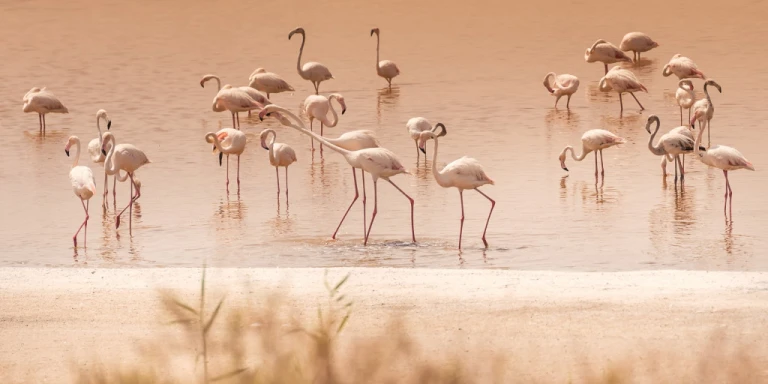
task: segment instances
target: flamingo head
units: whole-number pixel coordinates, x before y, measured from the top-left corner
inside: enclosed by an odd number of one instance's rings
[[[303,36],[305,35],[305,32],[303,28],[302,27],[298,27],[290,32],[288,36],[289,40],[291,39],[294,34],[299,33]]]
[[[70,136],[68,139],[68,140],[65,147],[65,153],[68,157],[70,155],[69,150],[74,143],[76,138],[75,136]]]
[[[720,85],[712,79],[708,79],[705,83],[705,87],[708,86],[713,86],[721,93],[722,93],[722,89]]]
[[[270,107],[268,105],[261,109],[261,110],[258,114],[259,119],[262,121],[263,121],[265,116],[269,116],[270,114]]]
[[[429,139],[433,139],[437,136],[434,132],[430,131],[424,131],[419,134],[418,145],[419,149],[422,153],[426,154],[426,143]]]
[[[559,159],[562,170],[569,171],[565,164],[565,160],[566,158],[565,154],[568,149],[568,148],[572,148],[570,146],[565,149],[564,149],[559,156]]]
[[[271,129],[264,129],[260,134],[260,144],[263,149],[268,150],[269,150],[269,146],[267,144],[267,139],[270,133],[273,135],[273,139],[272,142],[274,142],[274,139],[275,131]]]
[[[223,156],[223,152],[220,152],[219,155],[219,162],[220,166],[222,166]]]
[[[372,28],[370,32],[370,36],[373,36],[374,33],[379,34],[379,28]]]

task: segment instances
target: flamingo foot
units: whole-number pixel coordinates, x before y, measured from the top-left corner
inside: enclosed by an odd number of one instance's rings
[[[120,225],[120,216],[117,216],[116,219],[116,229],[118,229]]]

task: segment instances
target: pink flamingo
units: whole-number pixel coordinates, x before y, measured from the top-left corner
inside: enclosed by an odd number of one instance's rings
[[[715,87],[721,94],[722,92],[721,86],[713,80],[710,79],[704,82],[704,91],[706,98],[696,101],[691,108],[693,111],[693,115],[690,119],[690,124],[693,128],[695,121],[698,121],[700,129],[706,128],[708,135],[708,148],[711,143],[710,138],[710,127],[711,121],[714,115],[714,107],[707,87],[711,85]]]
[[[636,101],[640,107],[641,111],[645,109],[636,97],[633,92],[643,91],[647,92],[646,87],[642,84],[639,81],[631,71],[617,67],[613,67],[599,82],[599,89],[602,91],[607,92],[612,90],[618,93],[620,98],[620,111],[623,111],[622,93],[628,92]]]
[[[244,151],[246,144],[246,137],[243,132],[232,128],[223,128],[215,133],[210,132],[205,135],[206,142],[213,145],[213,152],[219,150],[219,164],[222,165],[223,156],[227,155],[226,186],[227,195],[229,192],[228,186],[229,184],[229,155],[237,155],[237,173],[238,195],[240,192],[240,180],[239,176],[240,162],[240,156]]]
[[[556,97],[555,105],[555,109],[559,100],[562,96],[567,96],[567,107],[569,110],[569,103],[572,95],[578,90],[579,84],[579,79],[575,76],[568,74],[557,75],[553,72],[549,72],[545,77],[543,83],[545,87],[550,93],[551,95]]]
[[[258,68],[249,76],[249,86],[259,91],[266,93],[266,97],[269,98],[270,94],[286,92],[293,92],[294,88],[278,75],[272,72],[268,72],[263,68]],[[262,103],[266,105],[270,103]]]
[[[647,34],[640,32],[630,32],[624,36],[620,44],[620,49],[625,52],[633,51],[633,58],[635,62],[640,61],[640,53],[650,51],[650,50],[659,46],[659,44],[651,39]]]
[[[40,133],[45,134],[46,125],[45,116],[48,113],[68,113],[68,110],[54,94],[49,91],[48,92],[44,86],[42,89],[35,87],[28,91],[23,98],[23,112],[27,113],[34,112],[39,114]]]
[[[400,74],[400,70],[394,62],[387,60],[383,60],[379,61],[380,39],[380,32],[379,28],[375,28],[370,31],[371,37],[375,33],[377,37],[377,48],[376,65],[377,75],[385,79],[388,83],[388,86],[391,90],[391,83],[392,79]]]
[[[675,183],[677,183],[678,177],[678,168],[680,171],[680,178],[681,184],[684,180],[684,161],[680,161],[680,156],[693,151],[694,139],[689,135],[678,133],[674,130],[661,136],[658,141],[654,146],[653,141],[660,128],[660,120],[655,114],[648,117],[645,129],[650,135],[648,143],[649,150],[655,155],[662,156],[663,161],[670,157],[675,161]],[[656,124],[655,132],[651,133],[650,126],[654,121]],[[666,174],[666,162],[663,162],[663,167]],[[683,130],[689,130],[685,127],[682,127]]]
[[[301,66],[301,58],[306,38],[305,30],[300,26],[289,33],[288,37],[289,41],[293,35],[299,33],[302,37],[302,41],[297,61],[297,70],[299,74],[303,79],[311,81],[315,89],[316,95],[319,94],[319,86],[321,82],[332,79],[334,78],[328,68],[324,65],[317,62],[308,62]]]
[[[605,71],[606,75],[608,72],[608,64],[611,64],[624,61],[625,62],[632,62],[632,60],[618,48],[612,44],[602,39],[598,39],[591,47],[586,49],[584,57],[587,63],[600,62],[604,62]]]
[[[321,122],[321,131],[320,135],[323,136],[323,126],[334,127],[338,124],[339,119],[335,109],[333,107],[331,101],[335,99],[340,104],[342,116],[346,111],[346,106],[344,98],[341,94],[335,93],[326,97],[322,95],[311,95],[306,98],[303,104],[303,108],[304,112],[310,121],[310,130],[313,131],[313,122],[315,118]],[[330,121],[327,116],[329,109],[332,114],[332,118]],[[314,148],[314,142],[312,139],[312,148]]]
[[[684,79],[679,81],[677,91],[676,89],[675,98],[677,102],[680,107],[680,124],[683,125],[683,109],[687,109],[689,113],[688,119],[690,120],[691,116],[691,108],[695,102],[695,98],[694,87],[692,81],[688,79]]]
[[[233,87],[227,84],[223,87],[230,90],[235,90],[243,92],[246,94],[257,103],[263,105],[270,104],[269,98],[257,90],[249,86]],[[217,98],[222,91],[222,88],[220,79],[217,75],[208,74],[203,77],[200,82],[202,88],[206,82],[213,79],[217,81]],[[233,100],[232,103],[236,103],[233,98],[237,97],[241,98],[243,97],[241,93],[237,92],[233,95],[226,95],[226,91],[224,97],[226,97]],[[228,108],[220,106],[217,108],[215,99],[213,109],[216,112],[220,112]],[[247,109],[249,117],[251,114],[251,110],[256,108]],[[239,130],[239,116],[237,116],[237,127]],[[233,127],[234,125],[234,115],[233,117]],[[239,101],[241,104],[245,101]]]
[[[296,162],[297,158],[294,150],[289,145],[275,142],[276,138],[276,132],[271,129],[264,129],[260,135],[261,147],[269,151],[269,160],[271,165],[275,167],[276,172],[277,188],[278,197],[280,192],[279,175],[279,167],[285,167],[285,181],[286,199],[288,199],[288,166]],[[268,138],[271,133],[272,139],[268,144]]]
[[[603,155],[602,154],[603,149],[617,145],[624,144],[626,140],[608,131],[600,129],[593,129],[586,132],[582,135],[582,153],[576,156],[572,146],[566,146],[559,156],[560,163],[563,170],[569,171],[565,164],[566,152],[570,150],[572,158],[576,161],[581,161],[585,158],[587,154],[593,151],[595,152],[595,176],[598,177],[598,168],[597,163],[598,151],[600,155],[601,173],[604,177]]]
[[[699,78],[704,79],[706,78],[703,72],[699,71],[697,66],[690,58],[682,56],[681,54],[675,54],[663,68],[662,74],[665,78],[673,74],[679,78],[677,79],[694,78]]]
[[[96,192],[96,188],[95,179],[92,171],[89,167],[78,165],[80,154],[80,139],[76,136],[70,136],[65,147],[65,152],[69,157],[70,153],[70,148],[74,145],[76,150],[72,167],[69,173],[70,181],[75,194],[81,201],[85,214],[85,218],[81,225],[73,237],[74,246],[77,247],[77,236],[82,228],[85,227],[84,239],[83,244],[85,247],[87,240],[87,224],[89,217],[88,209],[90,199]]]
[[[131,199],[129,204],[121,211],[116,216],[116,230],[120,225],[120,218],[126,209],[129,209],[129,231],[132,231],[132,207],[134,202],[141,196],[140,191],[140,186],[135,179],[135,171],[144,165],[151,163],[144,152],[130,144],[121,144],[115,145],[115,136],[110,132],[104,133],[102,150],[105,150],[108,144],[111,144],[105,160],[105,166],[110,175],[117,173],[118,179],[122,182],[129,178],[131,182]],[[120,170],[126,172],[127,176],[120,176]],[[136,195],[134,196],[133,192],[134,186],[136,189]]]
[[[417,162],[420,156],[419,145],[419,139],[422,132],[429,131],[433,128],[430,122],[426,118],[420,117],[415,117],[408,120],[406,124],[406,128],[410,136],[414,141],[417,151]]]

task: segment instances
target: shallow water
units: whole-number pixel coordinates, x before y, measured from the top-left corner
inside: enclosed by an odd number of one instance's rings
[[[762,127],[768,113],[762,106],[765,53],[757,48],[768,30],[761,18],[766,6],[755,1],[700,2],[697,9],[685,9],[681,4],[652,0],[639,8],[608,1],[519,8],[505,2],[375,1],[289,1],[243,7],[241,2],[168,1],[155,3],[96,2],[67,1],[0,2],[0,34],[4,36],[0,109],[5,159],[0,164],[0,240],[4,246],[0,265],[199,266],[204,262],[217,266],[371,266],[607,270],[658,268],[764,270],[768,265],[765,231],[768,218],[762,187],[768,184]],[[321,93],[340,92],[349,106],[337,127],[324,130],[329,137],[354,128],[375,130],[384,146],[396,152],[413,175],[398,175],[392,179],[416,200],[416,244],[410,243],[408,202],[386,182],[379,183],[379,211],[368,247],[362,246],[362,211],[358,200],[335,242],[329,237],[353,196],[352,172],[341,156],[329,151],[309,151],[309,139],[294,130],[241,114],[242,128],[252,136],[241,162],[242,193],[237,196],[232,159],[232,194],[224,193],[225,173],[202,136],[231,124],[230,114],[212,112],[213,86],[200,89],[199,80],[205,73],[217,73],[226,84],[247,85],[248,75],[258,66],[279,73],[296,88],[296,93],[272,95],[273,102],[295,110],[312,88],[294,70],[300,41],[286,39],[289,31],[300,24],[309,32],[303,60],[326,63],[336,78],[321,85]],[[675,52],[687,55],[723,86],[723,94],[713,94],[712,141],[738,148],[759,170],[731,172],[734,224],[726,224],[723,214],[724,178],[720,170],[708,169],[689,155],[685,188],[675,188],[670,175],[663,181],[658,159],[647,151],[646,117],[655,113],[661,118],[663,132],[679,125],[679,111],[673,99],[678,80],[661,76],[662,67]],[[62,153],[67,136],[78,135],[85,144],[96,136],[95,113],[100,107],[108,110],[117,139],[143,148],[153,162],[136,173],[142,182],[142,196],[134,210],[132,236],[125,216],[121,229],[114,229],[114,206],[103,216],[100,194],[92,200],[87,248],[72,249],[71,237],[84,215],[66,176],[72,160]],[[445,123],[450,133],[440,143],[438,166],[465,155],[477,158],[497,184],[482,189],[498,202],[488,230],[489,249],[483,250],[480,237],[490,205],[475,191],[465,192],[464,252],[456,249],[460,212],[458,192],[437,186],[430,171],[433,142],[428,143],[429,162],[417,161],[415,147],[403,125],[414,115]],[[597,91],[603,65],[584,63],[584,50],[599,37],[618,44],[626,31],[644,30],[661,44],[632,69],[650,91],[637,96],[646,108],[642,113],[628,96],[621,116],[616,95]],[[629,140],[625,146],[605,150],[605,183],[595,184],[592,156],[581,163],[568,160],[570,175],[560,169],[557,156],[567,143],[579,147],[581,133],[594,128],[608,129]],[[256,136],[266,126],[277,130],[279,140],[295,147],[299,161],[290,167],[290,201],[277,197],[274,172]],[[33,86],[48,86],[71,111],[66,115],[47,115],[48,134],[41,139],[36,115],[21,113],[21,96]],[[562,99],[558,110],[540,82],[547,71],[575,74],[582,83],[567,112]],[[372,27],[382,28],[382,59],[395,60],[402,72],[390,93],[374,71],[375,39],[368,35]],[[103,169],[82,155],[81,162],[92,166],[101,192]],[[128,183],[118,186],[118,209],[128,203]],[[368,180],[368,220],[373,206],[372,183]],[[701,97],[701,79],[694,82]]]

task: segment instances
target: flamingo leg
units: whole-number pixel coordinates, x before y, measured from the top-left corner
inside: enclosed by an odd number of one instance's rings
[[[601,176],[605,177],[604,176],[604,172],[603,155],[603,151],[601,148],[600,153],[600,158],[601,172]]]
[[[77,247],[77,237],[80,231],[83,227],[86,227],[86,233],[87,231],[87,222],[89,218],[88,211],[84,201],[82,199],[81,201],[85,214],[85,218],[84,220],[74,235],[73,238],[74,247]],[[85,238],[84,240],[84,246],[85,244]]]
[[[414,140],[415,146],[416,146],[417,156],[417,163],[418,161],[418,160],[420,156],[420,150],[418,145],[418,141],[416,140]]]
[[[675,180],[674,178],[675,184],[677,184],[678,176],[679,160],[676,156],[674,159],[675,171]]]
[[[558,102],[561,97],[561,95],[556,97],[555,108],[557,107]]]
[[[341,226],[347,215],[358,198],[359,194],[357,185],[356,174],[355,168],[352,168],[355,191],[355,195],[353,199],[338,225],[332,236],[332,239],[336,239],[336,236]],[[365,226],[364,229],[364,236],[366,236],[365,230]]]
[[[371,221],[368,227],[368,231],[365,236],[364,241],[364,245],[367,245],[367,243],[373,223],[377,214],[377,179],[375,178],[373,179],[374,185],[374,208]]]
[[[312,82],[316,92],[316,95],[320,94],[319,93],[319,82],[314,82],[314,81]]]
[[[688,117],[688,121],[690,121],[691,117],[691,108],[688,108],[688,113],[689,111]]]
[[[566,106],[568,110],[569,109],[569,105],[570,101],[572,95],[570,93],[567,98],[567,102]]]
[[[135,184],[133,178],[133,173],[128,173],[130,180],[131,196],[130,203],[121,211],[117,214],[116,221],[116,230],[120,225],[120,218],[126,209],[129,209],[129,231],[133,230],[132,229],[132,206],[134,202],[140,195],[140,189],[137,188],[137,196],[134,197],[133,193],[133,189]]]
[[[608,68],[607,63],[604,63],[605,74],[609,73],[608,72]]]
[[[634,92],[629,92],[632,97],[633,97],[640,107],[641,110],[644,110],[645,109],[633,93]]]
[[[489,212],[489,216],[488,216],[483,234],[482,239],[486,248],[488,247],[488,244],[486,240],[486,234],[489,222],[496,202],[484,193],[478,189],[476,187],[475,189],[476,191],[488,199],[491,203],[491,208]]]
[[[227,153],[227,158],[226,179],[226,191],[228,195],[229,193],[229,188],[228,190],[229,180],[229,156]]]
[[[311,150],[314,151],[314,139],[315,138],[311,137]],[[310,119],[310,129],[313,133],[313,119]]]
[[[461,249],[462,238],[463,230],[463,226],[465,217],[464,213],[463,194],[463,190],[459,188],[460,199],[461,209],[460,230],[459,239],[459,243],[458,247],[460,251]]]
[[[116,190],[117,174],[113,175],[113,191],[112,189],[113,195],[113,207],[117,208],[116,207]]]
[[[286,202],[287,204],[288,196],[288,168],[286,165],[285,170],[285,182],[286,198]]]
[[[723,170],[724,176],[726,181],[724,199],[724,214],[726,217],[726,221],[727,219],[727,209],[726,211],[729,193],[729,189],[728,174],[726,170]]]
[[[320,136],[322,137],[323,136],[324,124],[321,120],[321,132]],[[323,145],[321,141],[320,146],[320,151],[322,154],[323,149]]]
[[[102,206],[106,211],[108,204],[107,205],[108,188],[108,176],[105,170],[104,177],[104,186],[103,201]],[[105,166],[106,168],[106,163]]]
[[[43,125],[42,114],[38,114],[39,120],[39,133],[42,134],[43,134]]]
[[[665,178],[667,174],[666,169],[667,160],[666,159],[666,155],[665,155],[663,156],[662,157],[661,166],[663,173],[663,177]]]
[[[680,108],[680,124],[683,125],[683,109],[681,105]]]
[[[238,195],[240,192],[240,179],[239,175],[240,167],[240,155],[238,155],[237,158],[237,177],[236,175],[237,180],[238,190]]]
[[[413,199],[389,179],[385,179],[408,199],[410,203],[411,217],[412,236],[412,240],[415,244],[416,241],[415,236],[414,215],[414,199]],[[370,227],[369,230],[370,232]]]
[[[240,129],[239,112],[236,112],[235,114],[237,122],[237,129],[240,130]]]
[[[595,158],[595,176],[597,180],[598,174],[598,167],[597,163],[598,157],[598,151],[596,151],[594,152]]]
[[[366,216],[367,212],[366,207],[366,200],[367,202],[366,193],[364,172],[361,168],[361,176],[362,184],[363,196],[362,200],[363,208],[363,214],[364,218],[363,222],[364,228],[364,237],[366,233],[366,223],[367,221]]]
[[[684,157],[683,160],[681,160],[679,155],[676,157],[679,163],[680,169],[680,178],[681,184],[683,183],[684,179],[685,172]]]
[[[623,106],[622,93],[619,93],[620,101],[620,112],[623,112]]]
[[[86,202],[86,207],[85,205],[86,211],[85,227],[84,235],[84,239],[83,244],[84,248],[87,247],[87,228],[89,216],[89,204],[90,200],[89,200],[87,201]]]
[[[47,126],[45,114],[42,115],[43,125],[43,135],[44,133],[45,135]]]
[[[278,198],[279,199],[280,188],[279,181],[279,175],[278,168],[277,166],[275,167],[276,171],[277,188],[277,192]]]
[[[230,113],[232,114],[232,122],[233,128],[237,129],[237,127],[235,119],[235,114],[234,112]]]
[[[711,136],[710,138],[711,130],[710,128],[711,120],[710,118],[708,121],[707,119],[707,126],[706,126],[708,138],[708,142],[707,149],[709,149],[711,145]]]

